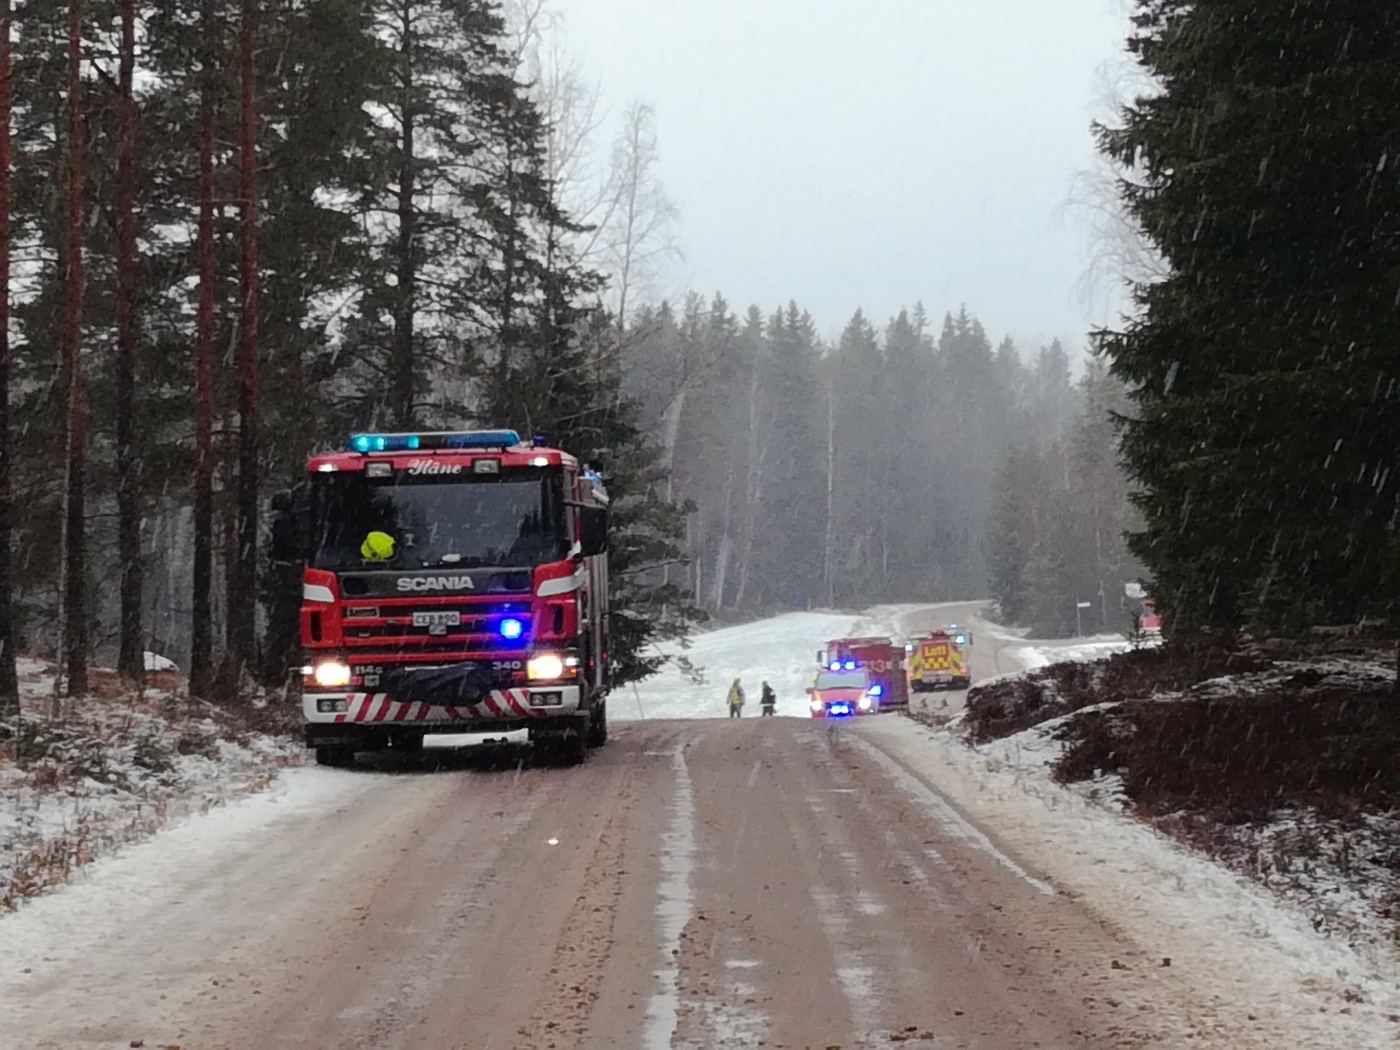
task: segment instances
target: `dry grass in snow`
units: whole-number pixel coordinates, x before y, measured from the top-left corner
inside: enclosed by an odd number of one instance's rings
[[[112,672],[94,672],[92,696],[59,702],[53,697],[53,669],[37,661],[21,661],[22,717],[6,725],[0,741],[0,912],[16,909],[24,899],[60,883],[83,864],[154,832],[174,817],[207,811],[210,807],[261,789],[285,766],[301,761],[302,747],[269,718],[269,708],[252,708],[232,714],[188,698],[182,677],[172,672],[153,673],[143,690],[128,690]]]

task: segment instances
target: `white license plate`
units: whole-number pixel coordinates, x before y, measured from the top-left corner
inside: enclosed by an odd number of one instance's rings
[[[461,617],[459,612],[414,612],[413,617],[413,623],[414,627],[460,626]]]

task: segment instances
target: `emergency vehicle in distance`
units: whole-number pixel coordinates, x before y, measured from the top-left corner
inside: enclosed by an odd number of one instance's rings
[[[879,706],[881,710],[903,709],[908,707],[908,692],[904,665],[905,649],[888,637],[855,637],[828,641],[826,649],[817,652],[818,667],[829,670],[832,664],[846,665],[852,663],[867,674],[871,683],[880,685]]]
[[[274,499],[273,559],[303,565],[303,602],[300,612],[305,740],[321,765],[352,765],[357,751],[420,749],[426,733],[504,733],[527,728],[533,745],[574,763],[607,740],[606,699],[610,682],[607,567],[608,497],[600,476],[563,451],[523,442],[514,430],[352,435],[346,452],[311,457],[307,481]]]
[[[906,664],[910,691],[917,692],[942,689],[962,689],[971,686],[971,677],[967,662],[966,647],[972,644],[972,633],[951,625],[945,628],[932,630],[925,635],[906,643]]]
[[[872,681],[865,671],[859,668],[854,660],[832,661],[830,666],[819,673],[814,682],[806,691],[810,697],[810,710],[812,718],[836,718],[875,714],[879,712],[883,690],[881,683]]]

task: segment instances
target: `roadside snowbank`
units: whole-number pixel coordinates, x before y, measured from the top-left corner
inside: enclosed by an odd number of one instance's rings
[[[1220,1020],[1260,1034],[1260,1045],[1355,1049],[1395,1047],[1400,1033],[1400,965],[1381,953],[1354,949],[1315,931],[1303,913],[1280,902],[1266,890],[1146,826],[1052,782],[1046,774],[1044,734],[1033,730],[997,744],[997,755],[964,746],[953,727],[931,728],[903,718],[878,718],[852,727],[957,805],[1017,858],[1134,940],[1148,956],[1171,960],[1170,965],[1210,993]],[[1006,762],[1016,752],[1024,761]]]
[[[211,709],[193,706],[168,688],[151,688],[140,694],[117,694],[111,673],[97,672],[98,693],[78,701],[63,700],[63,716],[52,718],[52,670],[39,662],[25,660],[20,665],[23,716],[13,724],[11,738],[0,743],[0,912],[18,907],[22,901],[66,880],[76,868],[154,832],[176,817],[200,811],[265,788],[283,767],[301,761],[302,748],[290,739],[239,728]]]

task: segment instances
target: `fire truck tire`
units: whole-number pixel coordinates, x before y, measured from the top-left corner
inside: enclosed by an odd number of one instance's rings
[[[604,746],[608,739],[608,732],[606,700],[597,702],[590,720],[586,738],[586,743],[589,748],[598,748]]]
[[[315,749],[315,760],[318,765],[333,768],[348,768],[354,765],[355,759],[355,751],[353,747],[341,746],[319,747]]]
[[[569,766],[577,765],[583,762],[587,754],[590,729],[588,719],[569,719],[574,725],[557,724],[546,729],[531,729],[530,740],[538,755],[548,763]]]

